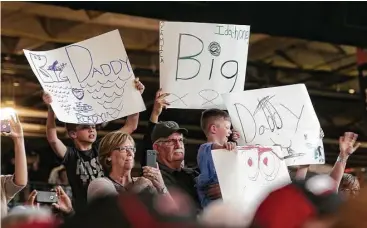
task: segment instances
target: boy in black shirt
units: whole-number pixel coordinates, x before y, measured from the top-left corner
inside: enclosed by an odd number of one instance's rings
[[[72,189],[74,208],[76,211],[84,207],[87,203],[87,191],[89,183],[94,179],[104,175],[102,168],[98,161],[98,143],[96,143],[97,133],[95,125],[85,124],[73,124],[67,123],[66,127],[69,137],[73,140],[74,146],[70,147],[65,146],[63,142],[57,137],[57,130],[55,122],[55,115],[50,105],[52,101],[51,95],[44,92],[43,99],[48,106],[48,115],[46,127],[47,140],[54,151],[63,161],[62,162],[66,168],[69,182]],[[127,117],[126,123],[120,130],[130,134],[136,130],[138,123],[139,113],[136,113]],[[135,81],[135,87],[143,94],[144,86],[137,77]]]

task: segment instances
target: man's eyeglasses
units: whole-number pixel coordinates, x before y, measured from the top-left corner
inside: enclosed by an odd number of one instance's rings
[[[136,152],[136,148],[134,147],[120,147],[113,149],[116,150],[122,153],[125,153],[129,151],[129,152],[134,153]]]
[[[184,144],[185,140],[182,138],[178,138],[180,139],[175,139],[161,140],[157,142],[159,143],[163,143],[167,145],[174,145],[176,143],[180,144]]]

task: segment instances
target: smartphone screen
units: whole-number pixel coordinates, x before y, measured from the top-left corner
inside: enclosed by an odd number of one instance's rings
[[[153,150],[147,150],[146,162],[146,166],[148,166],[156,168],[157,164],[156,163],[157,151]]]
[[[1,120],[0,123],[1,128],[1,132],[11,133],[10,132],[10,121],[8,120]]]

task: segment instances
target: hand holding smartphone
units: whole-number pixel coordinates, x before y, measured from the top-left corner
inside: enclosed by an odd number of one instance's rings
[[[39,203],[46,204],[50,204],[57,203],[58,201],[58,197],[56,192],[46,191],[37,191],[36,202]]]
[[[1,108],[0,111],[0,132],[2,133],[6,133],[8,134],[12,132],[12,125],[10,125],[14,122],[17,122],[18,120],[15,110],[12,108],[7,107],[5,108]]]
[[[1,132],[8,133],[10,133],[11,129],[10,128],[10,121],[5,119],[4,120],[0,120]]]

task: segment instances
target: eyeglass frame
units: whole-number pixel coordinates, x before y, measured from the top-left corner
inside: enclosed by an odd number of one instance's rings
[[[354,194],[354,193],[358,193],[360,190],[360,188],[356,189],[355,187],[355,189],[345,188],[340,188],[340,190],[338,191],[343,192],[350,192]]]
[[[118,147],[113,149],[113,151],[117,151],[121,153],[127,153],[128,151],[134,154],[136,153],[136,147],[134,146],[121,146],[123,147]]]

